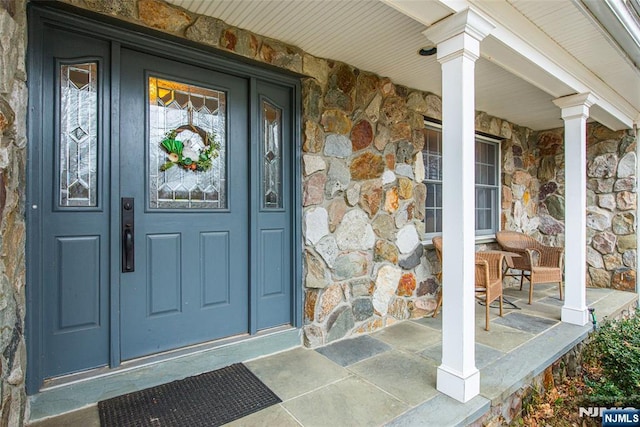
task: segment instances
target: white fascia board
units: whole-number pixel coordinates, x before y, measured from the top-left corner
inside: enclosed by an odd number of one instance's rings
[[[601,80],[509,4],[505,2],[491,1],[473,1],[472,5],[479,11],[486,14],[495,23],[496,27],[489,36],[508,46],[513,50],[536,64],[550,75],[571,88],[574,93],[581,93],[592,92],[599,100],[598,105],[614,118],[629,128],[633,127],[633,121],[639,112],[630,103]],[[521,71],[514,70],[515,74],[525,79],[528,73],[525,69]],[[567,95],[571,93],[550,93],[556,97]],[[499,58],[486,58],[500,64]]]
[[[640,66],[640,27],[622,1],[618,0],[573,0],[574,4],[581,8],[587,8],[600,22],[625,52],[630,56],[637,66]]]
[[[438,0],[456,13],[471,6],[497,26],[481,45],[481,55],[491,61],[556,98],[576,93],[593,92],[599,100],[594,119],[613,129],[631,128],[640,112],[619,94],[606,84],[508,3],[503,1],[461,0]],[[428,3],[422,3],[423,7],[430,7]]]
[[[620,2],[614,3],[608,0],[571,0],[575,7],[580,10],[587,19],[595,26],[599,28],[602,35],[619,55],[624,58],[631,68],[640,76],[640,41],[640,28],[628,11]],[[622,8],[619,13],[613,11]]]

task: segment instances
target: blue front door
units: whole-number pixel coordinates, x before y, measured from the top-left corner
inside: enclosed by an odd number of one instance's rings
[[[122,242],[122,251],[132,250],[131,270],[122,267],[120,280],[121,330],[121,357],[127,359],[214,339],[249,332],[249,271],[248,114],[248,80],[126,49],[122,53],[123,68],[120,82],[120,196],[130,201],[133,214],[132,237],[131,249]]]
[[[190,58],[155,54],[109,38],[34,20],[31,41],[30,89],[32,140],[29,170],[31,186],[29,221],[29,315],[30,393],[38,390],[43,380],[94,368],[117,366],[123,361],[231,336],[248,336],[269,328],[294,324],[294,308],[295,210],[294,84],[281,83],[224,65]]]

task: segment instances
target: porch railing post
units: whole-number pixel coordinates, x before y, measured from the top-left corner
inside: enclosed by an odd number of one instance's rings
[[[588,310],[586,304],[586,160],[586,122],[589,116],[589,108],[597,101],[593,94],[585,93],[558,98],[552,102],[561,108],[561,114],[564,121],[565,176],[565,300],[561,315],[562,322],[584,326],[588,321]]]
[[[437,45],[437,58],[442,67],[443,189],[443,287],[442,362],[437,371],[437,389],[459,401],[466,402],[479,394],[480,374],[475,365],[475,304],[474,297],[475,263],[475,90],[474,74],[475,63],[480,53],[480,42],[495,27],[471,9],[466,9],[429,28],[424,34]]]

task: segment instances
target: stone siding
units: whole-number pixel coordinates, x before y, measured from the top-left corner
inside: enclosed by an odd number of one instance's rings
[[[597,123],[589,123],[587,129],[587,286],[610,288],[635,292],[636,278],[636,161],[636,144],[631,131],[614,132]],[[540,186],[538,197],[538,229],[533,233],[540,241],[559,246],[564,245],[564,200],[565,190],[563,129],[557,129],[536,133],[538,163],[537,176]]]
[[[589,269],[587,286],[604,287],[635,292],[637,264],[636,226],[637,228],[636,143],[632,131],[613,132],[603,126],[591,123],[588,127],[587,164],[587,258]]]
[[[622,131],[614,132],[597,123],[588,123],[587,130],[587,260],[588,267],[587,286],[612,288],[622,290],[635,291],[636,271],[636,162],[636,146],[632,131]],[[529,138],[535,143],[530,147],[516,147],[503,158],[503,228],[522,231],[533,236],[544,243],[556,246],[564,246],[564,207],[565,201],[563,128],[535,133]]]
[[[25,0],[1,0],[0,5],[0,383],[0,426],[17,426],[23,424],[26,402],[25,384],[26,352],[24,336],[25,296],[25,205],[26,129],[27,97],[25,63],[26,27],[26,11]]]

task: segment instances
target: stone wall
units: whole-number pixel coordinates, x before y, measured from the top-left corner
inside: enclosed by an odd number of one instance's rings
[[[329,63],[329,78],[325,86],[314,80],[306,81],[304,167],[305,243],[305,339],[308,346],[316,346],[350,335],[369,332],[404,319],[428,315],[434,310],[439,285],[431,272],[440,268],[432,251],[425,251],[420,241],[423,231],[425,188],[423,184],[424,170],[421,150],[424,144],[424,117],[440,119],[440,99],[436,96],[397,86],[388,80],[351,68],[344,64]],[[504,138],[503,152],[518,152],[514,147],[528,146],[530,131],[479,112],[476,117],[476,130]],[[508,156],[513,166],[516,182],[520,182],[514,166],[521,161]],[[322,107],[318,112],[313,109],[318,104]]]
[[[636,271],[636,167],[635,140],[631,131],[614,132],[599,124],[595,123],[587,125],[587,240],[588,286],[612,288],[622,290],[635,291]],[[536,234],[539,239],[553,244],[562,245],[564,241],[564,166],[563,129],[536,133],[538,166],[537,177],[540,182],[538,210],[539,226]]]
[[[636,162],[636,145],[632,131],[612,131],[597,123],[589,123],[587,127],[587,208],[587,285],[631,291],[635,291],[636,271]],[[563,129],[534,132],[523,129],[523,133],[502,144],[502,228],[524,232],[549,245],[564,246],[565,187],[564,182],[564,152]]]
[[[0,7],[0,426],[17,426],[23,423],[26,401],[26,396],[24,387],[26,355],[24,336],[25,292],[25,225],[24,221],[25,203],[26,127],[27,97],[25,63],[26,23],[25,0],[0,0]]]

